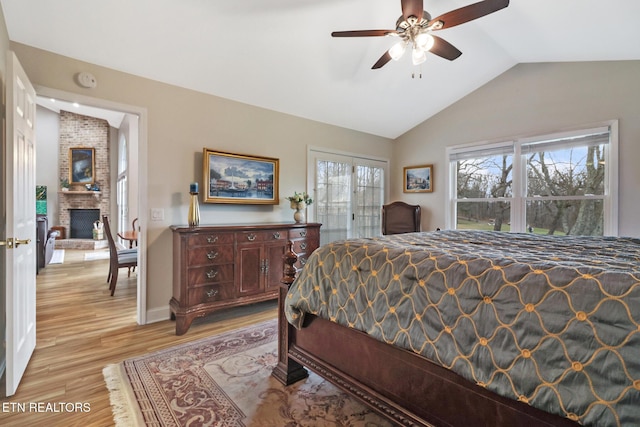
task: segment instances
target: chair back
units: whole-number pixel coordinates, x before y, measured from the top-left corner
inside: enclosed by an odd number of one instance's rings
[[[115,255],[117,258],[117,248],[112,233],[111,233],[109,221],[107,216],[103,215],[102,217],[104,230],[107,237],[109,247],[112,258]]]
[[[408,233],[421,231],[421,207],[418,205],[412,205],[399,201],[382,206],[382,234],[386,235]]]

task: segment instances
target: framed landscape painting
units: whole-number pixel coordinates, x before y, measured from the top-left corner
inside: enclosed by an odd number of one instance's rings
[[[93,184],[95,181],[95,152],[94,148],[88,148],[79,147],[77,148],[69,148],[69,184]]]
[[[404,176],[403,180],[404,186],[403,191],[404,193],[427,192],[433,192],[433,165],[422,165],[416,166],[404,167]]]
[[[279,169],[279,159],[221,152],[203,148],[203,203],[264,204],[279,204],[279,189],[278,185]]]

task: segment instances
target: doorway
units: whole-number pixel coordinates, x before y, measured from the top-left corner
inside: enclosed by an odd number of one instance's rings
[[[118,155],[121,146],[120,142],[126,137],[127,144],[123,144],[127,150],[125,157],[130,166],[127,170],[127,191],[126,214],[131,218],[139,218],[137,224],[140,230],[138,234],[138,245],[140,249],[138,255],[136,306],[136,322],[141,325],[146,323],[146,257],[144,248],[146,247],[145,216],[139,213],[146,211],[147,202],[146,185],[147,146],[146,131],[147,116],[146,109],[134,106],[126,105],[43,87],[36,87],[37,96],[45,102],[53,102],[70,109],[73,113],[96,117],[109,121],[110,129],[114,128],[114,123],[118,123],[118,131],[109,136],[110,151],[109,156],[110,171],[109,176],[111,192],[109,214],[110,218],[117,218],[117,221],[110,221],[114,225],[122,225],[122,232],[128,229],[123,225],[131,222],[121,218],[122,209],[117,202],[117,196],[122,194],[118,192],[119,174],[122,170],[120,162],[122,157]],[[52,188],[59,189],[59,184],[56,176],[56,182],[51,183]],[[41,165],[37,155],[35,160]]]

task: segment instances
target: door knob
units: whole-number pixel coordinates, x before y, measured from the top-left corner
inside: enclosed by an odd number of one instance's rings
[[[22,244],[29,244],[31,241],[31,239],[25,239],[23,240],[19,239],[15,239],[15,247],[17,247]]]
[[[17,247],[22,244],[29,244],[31,241],[31,239],[24,239],[24,240],[12,238],[8,238],[8,239],[1,241],[0,242],[0,246],[6,246],[6,247],[11,249],[12,248]]]

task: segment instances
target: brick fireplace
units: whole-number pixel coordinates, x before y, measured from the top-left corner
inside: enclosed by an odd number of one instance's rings
[[[92,210],[101,219],[102,215],[108,215],[110,211],[110,177],[109,154],[109,125],[107,121],[92,117],[84,116],[61,110],[60,115],[59,155],[59,174],[61,180],[69,177],[69,148],[95,148],[95,181],[99,184],[100,191],[88,191],[84,185],[71,186],[68,191],[62,191],[58,192],[59,212],[58,224],[67,230],[67,237],[74,241],[74,236],[71,235],[71,210]],[[55,246],[68,247],[73,247],[78,245],[66,245],[61,242]]]

